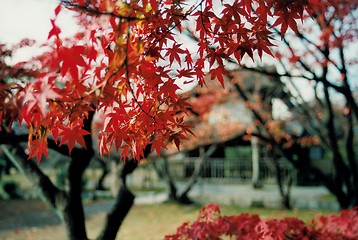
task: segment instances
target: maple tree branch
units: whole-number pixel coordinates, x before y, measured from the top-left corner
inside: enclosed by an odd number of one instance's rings
[[[348,105],[353,111],[357,120],[358,120],[358,107],[356,102],[354,98],[353,97],[353,93],[352,93],[350,85],[348,79],[346,64],[344,51],[343,47],[340,47],[339,50],[339,57],[342,65],[341,72],[343,79],[344,94],[347,100]]]
[[[309,44],[315,47],[315,49],[319,51],[323,55],[324,53],[322,48],[311,40],[306,36],[299,31],[298,31],[296,36],[300,39],[303,45],[307,45],[304,42],[304,41]],[[338,69],[340,69],[337,64],[332,59],[328,58],[326,60],[333,65]],[[280,34],[280,32],[276,27],[274,28],[273,28],[276,33]],[[312,56],[313,54],[318,62],[318,57],[316,56],[314,52],[312,52]],[[271,26],[270,23],[269,26]],[[308,47],[307,48],[308,50]]]
[[[52,208],[57,209],[63,209],[67,198],[67,196],[65,192],[59,189],[54,185],[49,177],[45,175],[37,165],[32,160],[27,160],[27,156],[23,148],[18,143],[13,145],[11,150],[5,145],[1,145],[1,148],[10,161],[36,186],[40,189],[42,194],[41,197],[45,199],[45,200]],[[62,217],[61,213],[57,210],[56,212]]]
[[[194,185],[197,182],[201,172],[202,172],[204,164],[207,160],[216,150],[218,148],[216,144],[214,144],[209,147],[209,148],[204,154],[197,159],[192,175],[186,187],[182,192],[180,197],[183,198],[187,197],[187,195]]]
[[[130,32],[131,34],[130,28],[130,24],[128,21],[127,34],[127,39],[125,53],[126,51],[126,56],[124,61],[126,78],[127,84],[135,101],[139,107],[141,111],[147,115],[149,117],[155,120],[155,117],[149,114],[148,112],[144,110],[142,106],[139,102],[136,96],[133,88],[132,88],[130,80],[130,76],[128,64],[128,59],[129,54],[128,52],[130,41],[129,42],[130,36]]]
[[[303,45],[306,45],[303,42],[303,40],[315,47],[323,56],[324,54],[324,50],[316,44],[310,40],[304,35],[300,32],[298,32],[298,39],[300,39],[301,40]],[[331,63],[334,66],[339,70],[340,70],[340,68],[337,64],[337,63],[332,60],[332,59],[328,57],[329,58],[325,58],[327,62]],[[318,62],[318,58],[316,55],[315,57]]]
[[[275,77],[283,77],[298,78],[302,78],[308,80],[312,80],[312,78],[304,75],[296,75],[292,74],[287,71],[284,72],[286,73],[281,74],[276,71],[269,71],[263,68],[251,67],[245,66],[247,65],[241,65],[240,63],[240,67],[243,69],[244,69],[265,74],[265,75]],[[198,42],[200,41],[192,32],[187,29],[185,32],[187,36],[194,40],[194,41]],[[237,62],[232,59],[228,57],[226,60],[231,63],[238,64]],[[211,48],[207,45],[210,50],[214,50],[215,49],[211,47]]]
[[[165,38],[167,34],[168,34],[173,30],[178,27],[181,23],[179,20],[177,23],[176,23],[165,31],[160,38],[156,38],[155,40],[150,46],[146,52],[146,53],[150,52],[155,45]],[[192,6],[189,10],[189,11],[182,15],[182,19],[185,19],[191,14],[201,5],[202,1],[200,1],[200,3],[195,6],[195,5]],[[156,33],[154,32],[150,34],[149,37]]]
[[[123,167],[119,176],[121,181],[116,198],[112,207],[107,214],[104,223],[102,230],[96,239],[101,240],[106,240],[115,239],[118,231],[121,226],[124,219],[132,207],[134,203],[135,196],[127,186],[126,182],[127,176],[131,174],[137,168],[139,164],[135,159],[127,159],[124,163]],[[151,151],[151,144],[147,144],[143,152],[143,157],[147,158]]]
[[[295,76],[291,75],[288,71],[285,71],[285,74],[280,74],[275,71],[269,71],[265,69],[257,68],[252,68],[244,66],[242,66],[242,68],[248,70],[264,74],[269,76],[278,77],[288,77],[288,80],[294,88],[300,99],[301,100],[302,110],[305,115],[309,117],[307,118],[311,120],[315,118],[317,122],[321,122],[320,121],[316,113],[313,111],[311,109],[303,98],[300,92],[297,88],[296,84],[292,81],[292,78],[305,78],[302,76]],[[310,129],[314,131],[320,138],[323,144],[327,147],[329,145],[326,138],[322,136],[322,131],[317,127],[315,127],[315,124],[310,124],[314,127],[310,127],[310,125],[306,124],[306,129]],[[292,97],[293,97],[291,91],[286,92]],[[307,80],[311,80],[309,79],[307,78]],[[296,108],[298,107],[296,104]]]
[[[21,135],[14,134],[10,132],[10,133],[6,131],[0,131],[0,144],[4,144],[15,145],[15,144],[23,142],[23,143],[28,142],[28,134],[19,134]],[[50,138],[47,139],[48,145],[48,147],[52,149],[65,156],[70,156],[68,151],[68,147],[65,145],[59,146],[59,144],[52,139]]]
[[[275,77],[279,77],[277,78],[283,77],[296,78],[300,78],[308,80],[312,80],[312,78],[306,77],[308,76],[300,75],[294,75],[290,73],[287,71],[284,72],[286,73],[279,73],[276,71],[270,71],[266,69],[262,68],[253,67],[249,67],[245,65],[241,65],[241,68],[244,69],[255,72],[261,73],[268,76]]]
[[[319,48],[319,50],[323,55],[325,59],[338,69],[341,73],[343,77],[343,85],[339,86],[328,81],[326,77],[324,77],[323,73],[321,77],[316,76],[314,73],[301,59],[298,61],[305,70],[310,72],[314,76],[313,79],[310,79],[306,77],[302,76],[299,77],[302,77],[308,79],[306,80],[315,80],[316,82],[320,82],[334,89],[338,92],[343,94],[346,98],[349,105],[354,112],[355,116],[358,120],[358,106],[355,101],[348,81],[347,72],[343,47],[339,47],[339,56],[342,66],[341,68],[329,58],[329,46],[330,45],[326,44],[325,48]],[[290,46],[290,44],[286,38],[284,38],[284,43],[289,47],[291,52],[293,52],[293,50]],[[286,74],[282,75],[290,75],[286,70]],[[278,31],[277,28],[276,31]]]
[[[305,42],[312,45],[319,51],[317,52],[321,53],[328,65],[329,62],[331,64],[340,71],[340,67],[338,66],[336,62],[335,62],[329,57],[325,57],[324,54],[324,50],[320,47],[314,43],[307,39],[308,38],[299,32],[297,36],[300,41],[302,42],[302,46],[305,46],[306,48],[305,52],[309,52],[315,59],[318,62],[320,62],[320,59],[317,53],[309,50],[309,47],[306,47],[306,45],[304,41],[307,41]]]
[[[249,98],[245,92],[242,88],[238,83],[235,83],[234,86],[237,92],[245,102],[245,103],[249,103],[250,102]],[[255,117],[265,129],[267,132],[267,129],[265,128],[266,122],[262,116],[261,116],[259,112],[254,109],[250,107],[249,108]],[[232,78],[233,78],[233,76],[229,76]]]
[[[310,129],[318,136],[319,136],[321,142],[326,149],[330,149],[329,144],[326,137],[324,137],[323,132],[326,133],[327,131],[318,127],[317,122],[319,126],[321,122],[315,110],[309,107],[307,103],[304,99],[300,91],[292,80],[290,77],[289,80],[292,86],[295,90],[297,95],[298,95],[300,102],[297,106],[296,104],[296,109],[299,109],[299,106],[302,110],[303,111],[301,113],[305,115],[308,119],[310,123],[308,123],[304,120],[303,123],[308,131]],[[289,90],[289,92],[291,97],[293,97],[293,96]],[[315,120],[316,122],[313,121]]]
[[[299,62],[305,66],[308,71],[313,74],[314,78],[309,77],[304,75],[295,75],[290,73],[285,69],[285,73],[281,74],[275,71],[275,72],[270,71],[263,69],[256,68],[250,67],[243,65],[241,65],[241,68],[248,70],[262,73],[269,76],[276,77],[285,77],[296,78],[300,78],[308,80],[315,80],[319,82],[327,82],[327,84],[339,92],[343,91],[342,87],[335,85],[324,79],[319,79],[303,62]],[[187,29],[185,32],[187,36],[194,40],[194,41],[198,42],[200,41],[192,32]],[[286,44],[290,49],[293,53],[293,49],[290,46],[290,44],[285,38],[284,40]],[[228,57],[226,59],[228,62],[238,64],[235,61]],[[215,49],[209,47],[209,45],[206,46],[212,50],[214,50]],[[282,62],[280,62],[284,68],[285,68],[285,66]],[[277,33],[280,33],[276,28]],[[357,114],[358,112],[358,106],[357,108]],[[358,119],[358,114],[357,117]]]
[[[72,7],[84,12],[98,16],[105,15],[122,19],[125,19],[129,21],[139,21],[147,19],[143,17],[144,18],[129,16],[125,16],[117,14],[115,14],[112,12],[102,12],[96,9],[97,8],[92,8],[90,7],[90,3],[88,0],[86,4],[84,5],[80,5],[68,0],[60,0],[61,4],[67,7]]]
[[[251,108],[252,112],[263,128],[269,133],[269,137],[265,137],[260,134],[254,134],[258,137],[277,146],[278,151],[290,162],[298,169],[314,173],[318,178],[322,180],[327,188],[333,193],[334,193],[340,203],[341,206],[347,206],[346,199],[346,193],[342,189],[339,180],[338,182],[330,177],[326,175],[319,169],[315,167],[305,164],[301,161],[295,161],[292,157],[284,147],[284,143],[274,138],[268,131],[265,126],[265,122],[258,112]],[[238,84],[234,85],[244,100],[247,102],[248,98],[245,93]],[[344,172],[347,170],[339,159],[335,158],[336,163],[339,165],[338,172]],[[346,174],[345,178],[346,182],[349,175],[350,174]],[[339,154],[338,157],[339,158]]]
[[[53,140],[48,138],[47,140],[48,144],[48,147],[53,150],[65,156],[70,156],[67,145],[63,145],[59,146],[59,143]]]
[[[313,70],[305,63],[300,59],[297,61],[303,68],[303,69],[312,74],[313,78],[310,80],[314,80],[318,82],[321,82],[332,88],[341,93],[345,92],[344,91],[344,89],[340,86],[334,84],[327,80],[327,78],[323,77],[323,74],[321,77],[317,76]],[[294,51],[291,46],[289,41],[284,37],[283,40],[286,45],[293,54],[294,54]],[[325,56],[326,58],[329,56]],[[325,55],[324,52],[323,54]]]
[[[312,75],[314,77],[311,79],[315,80],[319,80],[319,78],[313,70],[309,68],[307,64],[300,58],[296,61],[303,67],[303,69]],[[284,35],[283,40],[283,41],[289,49],[290,53],[291,51],[292,56],[295,56],[295,52],[293,48],[292,49],[292,45],[286,37]]]
[[[318,83],[320,82],[315,82],[313,88],[315,100],[316,100],[321,108],[324,108],[325,106],[322,100],[318,95],[320,90],[318,88]]]

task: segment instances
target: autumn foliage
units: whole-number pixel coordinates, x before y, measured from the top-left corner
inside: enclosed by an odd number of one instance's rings
[[[209,204],[202,208],[196,221],[191,224],[187,222],[178,228],[176,233],[165,237],[168,240],[191,239],[201,240],[206,239],[222,239],[222,237],[228,236],[232,239],[263,239],[267,240],[280,239],[300,239],[305,240],[314,239],[337,240],[352,240],[358,238],[358,210],[354,209],[344,210],[337,214],[325,216],[317,216],[308,226],[301,220],[293,217],[280,219],[262,220],[258,215],[243,213],[239,215],[227,216],[221,216],[219,206],[215,204]]]
[[[11,66],[12,72],[3,72],[0,90],[1,99],[0,118],[2,126],[1,131],[11,131],[12,123],[16,122],[28,128],[28,141],[29,157],[36,157],[39,161],[42,155],[48,156],[48,139],[54,140],[58,146],[67,145],[70,153],[75,146],[87,147],[83,137],[91,133],[83,129],[83,121],[88,118],[90,112],[96,112],[102,124],[98,137],[98,149],[101,154],[109,154],[112,148],[120,152],[123,158],[130,156],[139,159],[143,156],[143,149],[149,142],[158,153],[170,142],[174,142],[179,149],[180,141],[192,132],[178,112],[186,112],[188,104],[178,93],[180,83],[196,82],[203,86],[205,77],[208,73],[223,84],[223,77],[226,73],[225,66],[227,59],[240,63],[243,57],[247,55],[252,58],[256,54],[261,57],[263,53],[271,55],[271,51],[273,36],[268,21],[279,27],[283,35],[289,29],[296,31],[298,22],[309,16],[330,6],[331,1],[319,1],[315,0],[299,1],[248,0],[231,2],[206,0],[194,2],[167,0],[120,1],[108,0],[63,0],[55,10],[46,45],[46,52],[28,61]],[[60,37],[62,31],[57,22],[57,18],[65,8],[73,10],[80,29],[73,37],[67,38]],[[197,38],[197,44],[189,47],[186,43],[185,35]],[[7,46],[1,45],[2,51],[8,51]],[[16,74],[20,71],[27,74],[20,76]],[[3,71],[9,67],[2,64]],[[9,50],[16,51],[16,47]]]

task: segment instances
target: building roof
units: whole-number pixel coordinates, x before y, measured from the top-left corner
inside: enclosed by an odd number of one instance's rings
[[[248,132],[252,132],[255,128],[254,119],[250,110],[238,94],[229,78],[225,78],[225,89],[220,85],[219,81],[207,79],[205,87],[197,86],[187,93],[189,95],[192,106],[192,114],[186,120],[192,124],[195,136],[189,136],[189,139],[181,142],[181,151],[189,151],[202,146],[218,143],[222,143],[243,135]],[[249,90],[253,88],[260,88],[265,85],[270,84],[271,81],[263,81],[269,78],[262,74],[247,70],[237,70],[230,73],[234,76],[233,81],[241,83],[245,90]],[[172,153],[176,151],[174,145],[168,147],[167,153]]]

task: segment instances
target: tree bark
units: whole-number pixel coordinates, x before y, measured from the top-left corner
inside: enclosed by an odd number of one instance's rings
[[[82,180],[83,174],[87,167],[89,166],[90,162],[94,155],[93,145],[92,140],[92,135],[90,134],[84,136],[84,139],[86,148],[74,148],[72,151],[70,164],[68,170],[68,177],[69,187],[67,201],[65,208],[63,210],[63,220],[67,231],[67,235],[69,240],[87,240],[85,221],[84,207],[82,201]],[[85,130],[91,133],[91,128],[94,112],[89,112],[88,118],[84,120],[84,130]]]
[[[189,199],[188,194],[192,188],[196,183],[200,175],[200,173],[203,167],[205,162],[209,156],[213,154],[217,148],[217,146],[215,145],[211,145],[207,151],[202,154],[201,155],[199,159],[196,160],[199,161],[195,164],[195,168],[193,173],[188,184],[184,190],[180,195],[178,198],[179,202],[184,203],[191,203],[193,202]]]
[[[260,173],[260,165],[259,152],[258,141],[257,137],[252,137],[251,139],[252,157],[252,184],[254,188],[260,188],[261,186],[260,181],[259,183]]]
[[[351,175],[347,166],[344,162],[341,154],[339,148],[337,136],[335,129],[335,125],[334,121],[335,121],[333,109],[328,89],[328,86],[324,85],[324,94],[327,105],[327,122],[326,124],[328,132],[328,136],[331,147],[331,150],[333,154],[333,162],[336,171],[334,176],[335,184],[339,187],[343,189],[345,184],[347,189],[347,193],[336,197],[343,209],[350,207],[350,196],[352,192],[352,187],[350,179]]]
[[[352,192],[353,192],[352,196],[351,207],[356,206],[358,205],[358,168],[355,155],[354,146],[354,139],[353,124],[352,113],[351,112],[347,115],[348,127],[348,133],[346,141],[346,145],[348,161],[352,175]]]
[[[102,173],[97,182],[95,188],[97,190],[103,190],[105,189],[104,185],[104,181],[106,177],[110,171],[108,169],[105,161],[99,157],[96,156],[95,159],[99,164],[101,168],[102,172]]]
[[[162,157],[163,163],[160,167],[158,164],[159,163],[153,163],[155,169],[159,177],[164,179],[167,184],[168,188],[168,196],[169,200],[171,200],[176,201],[177,197],[177,188],[175,184],[175,182],[171,175],[169,171],[169,167],[168,160],[165,156]]]
[[[194,171],[192,174],[188,183],[185,187],[183,191],[179,194],[174,180],[171,175],[169,171],[169,166],[167,157],[163,157],[163,166],[160,168],[154,164],[155,169],[160,177],[164,178],[168,186],[168,191],[169,191],[168,195],[169,199],[180,204],[190,204],[194,202],[188,197],[188,194],[197,181],[200,176],[200,173],[206,159],[217,149],[217,145],[212,145],[207,151],[203,153],[195,163]]]
[[[16,145],[12,145],[13,151],[11,151],[7,145],[0,145],[3,151],[9,159],[16,167],[19,171],[23,173],[28,180],[32,183],[39,189],[41,193],[41,197],[48,205],[57,210],[63,209],[67,200],[67,196],[64,191],[57,188],[52,182],[49,177],[45,175],[37,165],[31,160],[27,160],[27,156],[24,151],[23,147],[18,144]],[[62,218],[61,211],[57,211],[59,217]]]
[[[276,174],[276,178],[280,193],[282,202],[282,206],[286,209],[292,209],[290,198],[290,194],[293,181],[292,176],[289,176],[289,178],[287,184],[286,191],[285,188],[285,182],[282,174],[281,167],[279,161],[280,160],[275,157],[274,158],[274,162]]]
[[[123,221],[133,205],[135,197],[131,192],[125,185],[122,185],[117,195],[115,204],[111,210],[107,215],[105,222],[105,226],[103,230],[97,239],[100,240],[113,240],[115,239],[119,229],[123,222]]]
[[[97,240],[115,240],[117,234],[121,225],[122,225],[123,221],[132,207],[134,203],[135,195],[127,188],[127,184],[126,180],[127,176],[133,172],[138,166],[138,162],[134,159],[128,159],[124,161],[124,165],[120,173],[120,188],[117,194],[115,203],[112,208],[107,214],[105,223],[103,229],[97,238]],[[144,159],[148,156],[151,151],[151,146],[149,143],[144,150]]]
[[[93,156],[93,151],[82,149],[74,149],[72,155],[72,159],[69,166],[68,173],[68,179],[69,185],[67,205],[63,211],[64,221],[65,226],[67,230],[68,239],[73,240],[82,240],[87,239],[85,223],[85,219],[84,208],[82,201],[82,179],[84,171],[88,166]]]
[[[27,156],[21,146],[17,145],[15,148],[15,156],[8,156],[13,163],[17,166],[31,182],[41,190],[41,196],[47,204],[52,207],[59,216],[64,224],[66,231],[68,240],[86,240],[87,238],[85,226],[85,221],[81,195],[82,190],[81,181],[82,174],[78,169],[78,162],[83,168],[82,164],[86,162],[86,154],[81,155],[85,159],[75,158],[71,163],[69,173],[69,192],[67,193],[57,188],[51,181],[38,167],[32,160],[27,160]],[[2,146],[6,154],[8,151],[6,147]]]
[[[120,186],[119,190],[117,194],[115,202],[112,208],[108,213],[106,217],[105,223],[102,231],[97,238],[99,240],[115,240],[117,234],[119,229],[128,213],[132,207],[134,203],[135,195],[127,188],[126,181],[126,177],[130,174],[137,168],[138,164],[136,160],[132,159],[130,160],[126,160],[120,174],[119,173]],[[146,153],[146,157],[147,155],[150,153]]]

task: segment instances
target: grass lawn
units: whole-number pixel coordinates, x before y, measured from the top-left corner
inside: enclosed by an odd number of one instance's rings
[[[195,205],[183,206],[171,203],[166,204],[148,205],[137,205],[132,208],[124,222],[119,232],[117,239],[126,240],[156,240],[163,239],[164,235],[174,233],[179,226],[186,221],[193,222],[196,218],[202,206]],[[64,240],[66,237],[62,225],[54,224],[54,221],[48,221],[36,216],[53,213],[50,211],[45,212],[47,208],[41,201],[35,200],[25,201],[19,200],[14,201],[0,201],[0,236],[0,240]],[[245,208],[234,206],[227,206],[221,205],[221,211],[222,215],[237,215],[244,212],[248,213],[257,214],[263,219],[290,217],[297,217],[308,223],[319,213],[326,215],[336,212],[332,211],[294,210],[290,211],[275,209],[253,208]],[[103,225],[105,217],[105,212],[97,212],[88,216],[86,224],[89,238],[94,240]],[[3,177],[3,182],[20,182],[21,189],[27,189],[34,190],[30,183],[22,176],[15,175],[8,179]],[[28,227],[33,225],[26,225],[25,217],[30,221],[40,221],[39,227]],[[7,230],[1,227],[10,223],[18,228]],[[164,189],[149,189],[158,193]],[[131,190],[137,190],[136,188]]]
[[[201,206],[181,206],[170,203],[165,204],[149,205],[137,205],[133,207],[124,222],[116,239],[127,240],[157,240],[162,239],[165,235],[174,233],[181,224],[186,221],[193,222],[196,218]],[[62,240],[67,239],[61,225],[47,225],[45,221],[43,227],[35,227],[27,228],[22,226],[10,231],[0,231],[0,239],[3,240]],[[255,209],[241,208],[234,206],[221,206],[222,215],[238,214],[245,212],[259,214],[263,219],[272,218],[280,218],[290,216],[298,217],[308,222],[319,212],[310,210],[295,210],[289,211],[273,209]],[[88,215],[87,222],[88,236],[93,240],[98,233],[103,223],[105,216],[104,212]],[[6,204],[8,211],[8,216],[1,216],[3,222],[11,216],[12,221],[16,221],[17,216],[20,220],[27,209],[31,208],[32,203],[22,202],[17,202],[18,205],[12,206],[10,201]],[[39,204],[42,206],[34,206],[33,211],[35,213],[46,206]],[[335,212],[325,211],[321,214],[329,214]],[[19,212],[15,211],[19,208]],[[36,213],[33,217],[36,218]]]
[[[195,220],[201,207],[199,206],[181,206],[174,204],[161,204],[159,205],[149,205],[135,206],[131,211],[128,217],[125,221],[119,234],[118,239],[134,239],[132,240],[141,239],[154,239],[152,240],[162,239],[167,234],[174,233],[179,226],[184,222],[187,221],[191,222]],[[221,215],[228,215],[239,214],[245,212],[256,214],[259,214],[262,219],[292,217],[297,217],[308,223],[319,213],[324,214],[336,213],[332,211],[325,211],[321,212],[310,210],[292,210],[292,211],[273,209],[251,208],[242,208],[234,206],[221,206]]]

